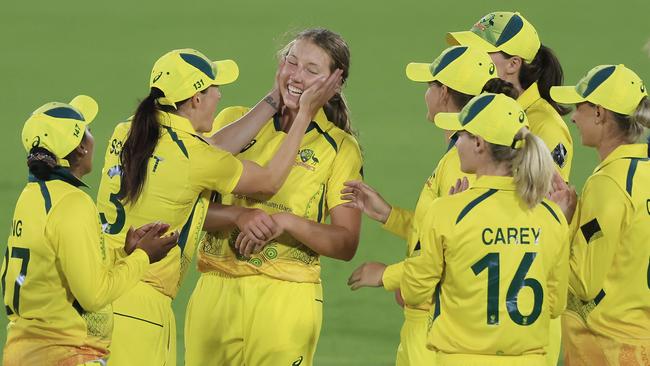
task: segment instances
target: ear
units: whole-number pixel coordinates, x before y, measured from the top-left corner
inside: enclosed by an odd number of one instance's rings
[[[447,85],[441,84],[440,91],[440,100],[444,105],[448,104],[449,98],[450,100],[450,96]]]
[[[507,74],[512,75],[518,75],[520,70],[522,66],[523,60],[521,57],[517,56],[512,56],[514,57],[509,58],[507,63],[506,66],[506,70]]]
[[[482,138],[478,136],[474,136],[474,150],[475,154],[479,155],[484,153],[486,151],[487,147],[487,142]]]
[[[607,112],[608,111],[599,105],[596,105],[594,109],[595,124],[601,124],[605,121],[605,117]]]
[[[195,109],[199,107],[202,101],[201,95],[202,93],[200,92],[199,91],[190,98],[190,102],[193,109]]]

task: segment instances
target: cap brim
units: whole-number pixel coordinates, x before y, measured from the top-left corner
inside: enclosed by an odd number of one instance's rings
[[[84,95],[78,95],[68,103],[75,108],[80,111],[84,118],[85,124],[90,124],[95,118],[98,112],[98,105],[96,101],[92,98],[88,96]]]
[[[406,74],[407,78],[413,81],[418,82],[427,82],[432,81],[435,79],[430,70],[430,65],[425,63],[409,63],[406,67]]]
[[[442,129],[450,131],[456,131],[463,130],[464,128],[459,119],[459,113],[438,113],[434,118],[434,122],[436,126]]]
[[[550,95],[552,99],[556,102],[563,104],[575,104],[583,102],[587,100],[584,98],[576,91],[574,86],[555,86],[550,88]]]
[[[233,82],[238,78],[239,74],[239,70],[238,66],[235,61],[231,60],[222,60],[218,61],[214,61],[213,64],[216,70],[216,77],[213,83],[215,85],[224,85],[229,84]]]
[[[471,31],[462,31],[458,32],[451,32],[446,34],[446,40],[449,45],[459,45],[466,46],[489,53],[494,52],[498,52],[499,49]]]

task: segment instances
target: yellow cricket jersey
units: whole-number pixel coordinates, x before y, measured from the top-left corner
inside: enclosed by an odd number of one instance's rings
[[[431,299],[436,288],[436,307],[429,335],[428,348],[451,354],[508,355],[543,354],[548,340],[549,319],[561,315],[566,303],[568,268],[568,226],[561,211],[554,203],[545,200],[530,210],[517,195],[512,177],[483,176],[466,192],[438,199],[432,203],[430,210],[445,214],[429,215],[420,231],[420,239],[413,254],[404,263],[404,276],[400,287],[406,304],[418,305]]]
[[[355,138],[337,127],[329,121],[321,108],[310,124],[303,138],[293,167],[281,189],[273,196],[258,197],[235,195],[224,195],[222,203],[260,209],[270,214],[281,212],[287,212],[320,223],[325,223],[331,209],[343,203],[340,192],[344,187],[343,182],[361,179],[362,161],[360,150]],[[320,283],[320,268],[319,255],[306,246],[288,235],[283,235],[268,244],[261,253],[253,255],[249,258],[239,255],[234,246],[239,230],[228,232],[222,232],[206,237],[199,247],[198,266],[201,272],[215,271],[238,277],[242,276],[263,274],[270,277],[287,281]],[[273,156],[286,137],[286,133],[281,130],[279,118],[276,114],[260,131],[247,147],[239,154],[240,158],[250,160],[265,166]],[[222,111],[215,122],[218,126],[223,126],[239,118],[247,112],[249,108],[239,107],[231,107]]]
[[[2,288],[5,308],[9,321],[6,347],[4,351],[6,364],[12,364],[16,360],[30,360],[29,364],[51,364],[83,354],[95,355],[97,359],[106,355],[113,327],[113,316],[110,304],[123,293],[136,284],[149,266],[149,259],[145,252],[138,249],[129,256],[113,265],[113,258],[105,246],[97,210],[91,198],[77,187],[85,185],[66,169],[58,168],[47,181],[39,180],[32,176],[18,199],[13,216],[12,227],[2,267]]]
[[[460,168],[460,159],[455,144],[456,140],[454,135],[450,141],[448,150],[439,162],[433,173],[427,180],[419,196],[414,213],[397,207],[393,207],[384,228],[407,240],[407,248],[406,257],[411,255],[419,239],[419,228],[422,224],[431,205],[436,198],[449,195],[449,189],[454,186],[459,178],[466,177],[472,185],[476,175],[463,173]],[[382,279],[384,288],[389,291],[393,291],[399,289],[400,284],[403,273],[403,261],[390,265],[385,269]],[[430,301],[417,307],[426,310],[430,307]]]
[[[549,150],[559,172],[567,183],[569,180],[573,156],[573,141],[567,126],[565,122],[553,107],[544,99],[540,96],[537,83],[534,83],[519,96],[517,100],[524,110],[528,118],[531,132],[543,140]]]
[[[650,246],[648,242],[650,235],[650,166],[648,145],[644,144],[621,145],[613,151],[596,168],[585,184],[574,220],[570,262],[570,292],[568,308],[581,315],[590,329],[624,343],[633,344],[650,339]]]
[[[107,242],[111,248],[120,249],[129,226],[137,227],[153,221],[161,221],[170,224],[170,231],[178,230],[180,234],[178,246],[172,249],[164,259],[152,265],[142,280],[162,293],[174,298],[199,241],[204,219],[207,212],[211,191],[227,194],[233,190],[242,174],[242,163],[231,154],[209,144],[195,131],[189,120],[171,113],[159,112],[159,121],[161,125],[161,134],[153,154],[149,160],[146,181],[140,197],[134,204],[122,205],[121,170],[119,159],[121,148],[128,134],[130,122],[118,124],[110,140],[105,156],[97,202]]]

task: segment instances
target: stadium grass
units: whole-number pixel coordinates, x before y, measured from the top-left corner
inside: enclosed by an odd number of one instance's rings
[[[407,81],[403,70],[409,61],[429,62],[445,47],[444,32],[466,29],[481,16],[493,10],[519,10],[537,27],[543,42],[555,50],[563,64],[566,82],[574,82],[595,64],[624,63],[650,83],[649,58],[643,48],[650,36],[647,25],[647,0],[551,2],[494,1],[355,1],[333,0],[325,2],[276,0],[272,1],[124,1],[96,2],[73,0],[63,2],[7,2],[0,13],[0,28],[3,50],[0,60],[0,98],[2,102],[3,126],[0,186],[0,222],[4,222],[0,237],[7,238],[14,204],[26,180],[25,154],[19,140],[22,124],[30,112],[48,100],[67,101],[80,92],[97,98],[101,111],[91,127],[96,140],[94,172],[86,178],[91,196],[95,197],[107,141],[115,124],[132,114],[139,98],[146,96],[150,68],[157,57],[170,49],[188,47],[199,49],[213,59],[232,58],[240,64],[241,76],[236,84],[224,87],[221,106],[254,104],[272,85],[275,68],[274,54],[295,32],[308,27],[323,26],[341,33],[352,47],[352,71],[345,91],[352,110],[353,126],[358,130],[365,157],[365,179],[395,205],[413,208],[423,183],[446,148],[440,131],[425,120],[424,86]],[[404,244],[369,220],[364,220],[360,247],[355,258],[349,263],[326,259],[322,260],[325,297],[323,326],[316,358],[316,365],[393,365],[402,316],[390,293],[375,288],[351,292],[344,283],[352,270],[365,261],[397,262],[405,253]],[[596,153],[581,146],[575,126],[569,125],[576,145],[571,180],[579,189],[596,164]],[[198,275],[192,269],[174,303],[178,329],[178,363],[182,366],[184,310]],[[4,346],[6,317],[0,317],[0,347]]]

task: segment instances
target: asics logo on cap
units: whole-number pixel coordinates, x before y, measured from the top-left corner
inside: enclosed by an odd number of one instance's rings
[[[525,114],[523,110],[521,111],[520,111],[518,119],[520,123],[523,123],[525,119]]]
[[[494,75],[495,71],[495,64],[493,63],[491,63],[489,70],[489,74],[492,75]]]
[[[642,93],[645,93],[646,89],[644,83],[641,83],[640,90]]]
[[[152,84],[157,82],[160,78],[162,75],[162,71],[160,72],[153,78],[152,83]]]

